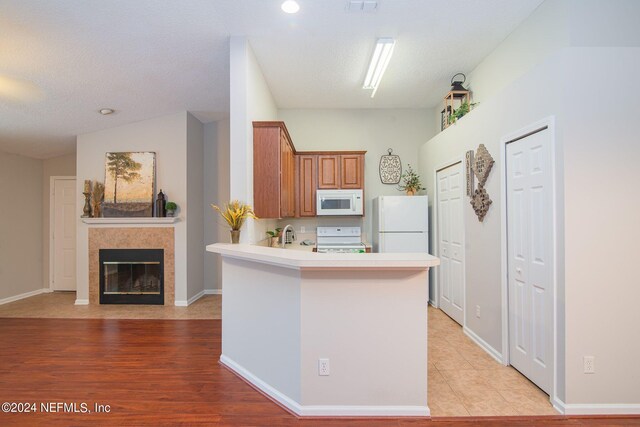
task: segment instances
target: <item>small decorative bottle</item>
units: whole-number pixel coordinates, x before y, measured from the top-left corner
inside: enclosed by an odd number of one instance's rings
[[[161,189],[157,196],[155,209],[156,215],[156,217],[166,217],[166,212],[165,205],[166,201],[165,196]]]

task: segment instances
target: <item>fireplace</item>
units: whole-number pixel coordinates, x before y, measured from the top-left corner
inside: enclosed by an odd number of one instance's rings
[[[164,305],[164,249],[99,249],[100,275],[100,304],[147,304]]]

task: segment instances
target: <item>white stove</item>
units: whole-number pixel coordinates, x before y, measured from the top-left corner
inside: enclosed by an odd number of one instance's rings
[[[317,227],[317,252],[322,253],[366,253],[365,245],[361,241],[361,227]]]

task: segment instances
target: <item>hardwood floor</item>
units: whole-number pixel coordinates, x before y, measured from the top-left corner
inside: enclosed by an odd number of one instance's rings
[[[221,347],[221,322],[217,320],[179,320],[33,319],[3,318],[0,324],[0,402],[36,403],[37,413],[0,413],[0,426],[73,425],[174,425],[178,424],[268,426],[312,425],[389,426],[434,424],[439,426],[460,425],[507,425],[511,426],[554,425],[623,425],[640,424],[639,418],[569,418],[558,416],[533,418],[515,417],[504,418],[426,419],[298,419],[263,396],[218,363]],[[58,402],[77,404],[79,411],[86,404],[91,413],[42,413],[41,404],[54,404]],[[93,411],[95,403],[110,406],[110,413],[97,413]]]

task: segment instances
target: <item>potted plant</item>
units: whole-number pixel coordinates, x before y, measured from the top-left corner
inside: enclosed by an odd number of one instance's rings
[[[421,183],[419,175],[413,170],[409,163],[407,169],[401,176],[403,183],[399,186],[399,190],[405,191],[407,195],[415,195],[416,191],[425,190]]]
[[[453,113],[448,117],[449,123],[450,124],[456,122],[457,120],[461,118],[465,115],[470,112],[471,108],[472,107],[476,105],[478,103],[472,103],[470,104],[466,101],[462,103],[458,109],[455,109]]]
[[[241,228],[247,218],[259,219],[255,215],[251,206],[237,200],[236,200],[225,203],[223,208],[212,204],[213,209],[219,212],[223,218],[231,228],[231,239],[232,243],[239,243],[240,233]]]
[[[175,202],[167,202],[165,206],[167,216],[169,217],[173,217],[174,216],[178,206],[177,205]]]
[[[277,228],[273,231],[269,230],[265,232],[269,237],[268,246],[271,247],[277,247],[278,245],[278,241],[281,236],[282,228]]]

